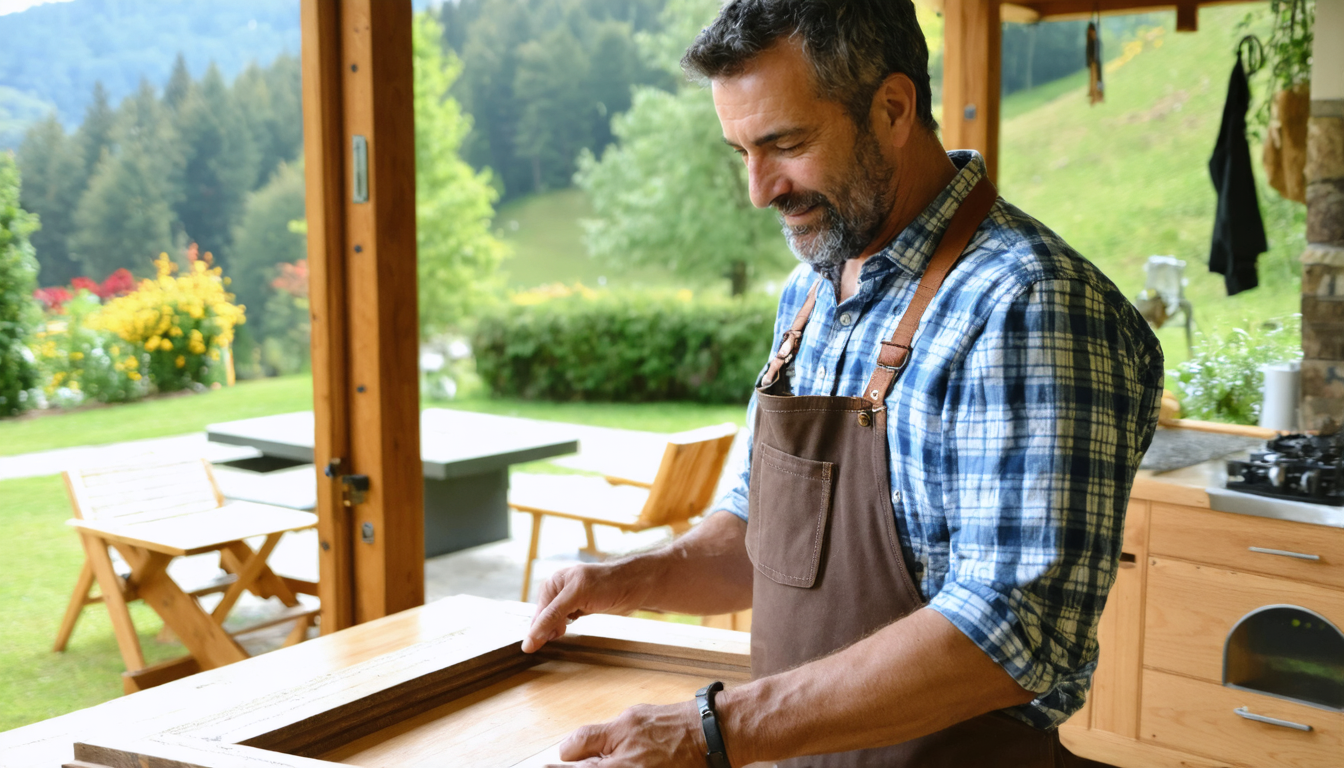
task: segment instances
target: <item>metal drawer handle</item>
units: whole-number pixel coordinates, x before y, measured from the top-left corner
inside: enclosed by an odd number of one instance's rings
[[[1248,548],[1251,552],[1292,558],[1301,560],[1312,561],[1321,561],[1320,555],[1307,554],[1289,551],[1266,548],[1252,546]]]
[[[1297,730],[1305,732],[1309,732],[1313,730],[1312,726],[1285,720],[1270,717],[1249,712],[1247,708],[1243,706],[1234,710],[1234,714],[1244,719],[1266,724]]]

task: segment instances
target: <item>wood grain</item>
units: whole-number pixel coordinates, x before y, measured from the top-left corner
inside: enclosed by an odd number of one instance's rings
[[[1194,509],[1154,502],[1151,528],[1151,550],[1154,555],[1176,557],[1187,560],[1344,589],[1344,530],[1286,521]],[[1321,559],[1314,561],[1250,551],[1255,547],[1313,555]]]
[[[1299,768],[1303,766],[1338,766],[1344,756],[1344,722],[1340,714],[1149,669],[1144,676],[1145,697],[1142,720],[1142,739],[1146,741],[1256,768]],[[1313,730],[1306,732],[1246,720],[1233,713],[1242,706],[1257,714],[1309,725]]]
[[[1092,705],[1091,727],[1130,738],[1138,737],[1143,655],[1143,600],[1147,554],[1148,501],[1130,501],[1126,518],[1123,556],[1098,629],[1100,655],[1089,699]]]
[[[998,0],[944,0],[944,57],[942,129],[943,143],[949,149],[973,149],[983,155],[991,182],[997,179],[1000,125],[1001,29]],[[974,118],[967,119],[966,108],[974,106]]]
[[[310,310],[315,428],[314,462],[319,471],[317,486],[319,526],[319,592],[322,608],[321,630],[325,635],[353,625],[353,537],[348,510],[342,505],[340,479],[322,475],[331,460],[349,460],[348,378],[347,361],[346,254],[344,216],[346,182],[345,155],[349,142],[343,124],[339,23],[340,5],[326,0],[300,0],[301,50],[308,266],[310,270]]]
[[[1344,592],[1303,583],[1239,572],[1166,558],[1149,557],[1143,662],[1148,667],[1181,674],[1215,683],[1221,683],[1223,647],[1229,632],[1241,618],[1251,611],[1267,605],[1282,604],[1299,605],[1321,614],[1338,626],[1344,626]]]
[[[694,699],[694,691],[709,681],[702,677],[561,661],[548,661],[474,693],[352,743],[324,758],[366,768],[438,766],[449,760],[456,766],[496,767],[513,765],[554,746],[580,725],[610,721],[634,703],[667,704]]]

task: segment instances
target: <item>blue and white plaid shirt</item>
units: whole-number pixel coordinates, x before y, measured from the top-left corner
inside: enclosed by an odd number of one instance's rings
[[[1125,510],[1135,472],[1156,428],[1163,377],[1163,356],[1154,334],[1112,282],[1049,229],[1000,198],[928,308],[915,339],[911,362],[886,399],[891,488],[903,553],[926,600],[1038,698],[1009,712],[1040,728],[1055,727],[1083,705],[1098,653],[1096,628],[1117,569]],[[835,291],[823,284],[789,376],[796,395],[860,396],[878,357],[880,341],[891,337],[951,216],[986,170],[975,152],[950,152],[959,171],[953,181],[885,250],[863,263],[857,294],[837,306]],[[775,325],[776,349],[817,278],[807,266],[798,268],[784,289]],[[714,506],[747,518],[750,455],[735,486]],[[747,424],[755,420],[753,396]]]

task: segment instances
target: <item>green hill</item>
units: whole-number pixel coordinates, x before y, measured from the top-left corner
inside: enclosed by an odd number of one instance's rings
[[[1106,75],[1106,101],[1089,107],[1082,77],[1071,78],[1011,97],[1004,103],[999,185],[1005,197],[1052,228],[1108,274],[1131,297],[1143,289],[1143,265],[1149,255],[1172,255],[1187,261],[1188,295],[1201,329],[1215,333],[1299,311],[1300,269],[1297,259],[1305,246],[1305,206],[1285,201],[1261,180],[1259,197],[1272,250],[1259,259],[1260,288],[1228,298],[1221,277],[1208,271],[1207,260],[1216,199],[1206,165],[1217,136],[1237,42],[1244,33],[1235,28],[1250,8],[1262,17],[1263,4],[1201,9],[1198,33],[1174,33],[1172,13],[1165,26],[1140,36],[1120,66]],[[1187,358],[1182,330],[1168,327],[1159,331],[1170,365]],[[1267,73],[1260,73],[1251,84],[1258,98],[1268,88]],[[1261,177],[1258,143],[1252,138],[1253,163]],[[1040,91],[1056,96],[1040,104]],[[1268,40],[1264,25],[1255,31]]]
[[[1251,10],[1262,15],[1267,3],[1202,9],[1199,33],[1174,33],[1174,14],[1153,14],[1167,25],[1145,31],[1128,49],[1115,44],[1104,104],[1088,106],[1083,72],[1004,99],[999,184],[1005,197],[1061,234],[1132,297],[1143,288],[1143,265],[1149,255],[1173,255],[1187,261],[1188,291],[1200,329],[1214,333],[1299,311],[1300,271],[1297,258],[1305,246],[1305,209],[1261,184],[1260,199],[1272,250],[1260,259],[1260,288],[1228,298],[1220,276],[1209,273],[1206,264],[1216,198],[1206,164],[1215,142],[1239,32],[1235,26]],[[590,213],[582,192],[569,190],[518,200],[501,210],[495,226],[515,250],[505,267],[515,288],[554,282],[596,283],[601,275],[611,284],[676,283],[675,278],[654,272],[623,276],[588,259],[577,220]],[[1187,357],[1183,330],[1169,326],[1159,332],[1171,366]],[[1267,87],[1266,74],[1258,74],[1251,86],[1259,97]],[[1261,174],[1258,145],[1252,149],[1257,172]]]

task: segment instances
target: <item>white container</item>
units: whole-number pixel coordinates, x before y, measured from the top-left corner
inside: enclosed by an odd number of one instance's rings
[[[1300,362],[1294,362],[1264,366],[1261,370],[1264,377],[1263,398],[1259,422],[1260,427],[1282,431],[1293,432],[1299,430],[1300,372]]]

